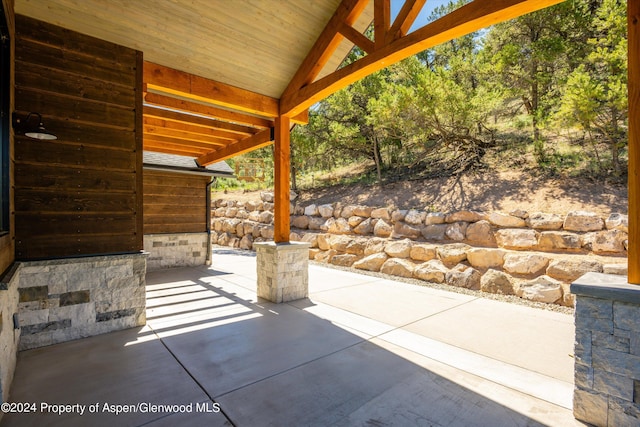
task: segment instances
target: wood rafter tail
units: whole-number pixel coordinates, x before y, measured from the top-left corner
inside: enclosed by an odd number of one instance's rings
[[[267,146],[273,143],[274,137],[273,127],[269,129],[266,129],[252,136],[243,139],[219,149],[214,150],[200,156],[196,159],[199,165],[206,166],[250,151]]]
[[[379,70],[434,46],[492,25],[550,6],[560,3],[565,0],[493,0],[489,1],[474,1],[413,32],[379,48],[372,53],[320,79],[294,90],[286,89],[280,100],[280,111],[283,115],[294,116],[335,92]]]

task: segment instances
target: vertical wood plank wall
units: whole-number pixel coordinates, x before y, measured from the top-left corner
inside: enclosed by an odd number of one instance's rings
[[[211,178],[202,176],[147,170],[144,174],[144,234],[177,233],[206,232],[206,187]]]
[[[42,114],[45,127],[59,137],[56,141],[39,141],[15,134],[15,195],[16,259],[21,260],[142,251],[143,241],[140,218],[142,214],[141,173],[142,157],[140,127],[141,115],[136,88],[142,86],[139,69],[142,59],[139,52],[26,17],[16,15],[15,94],[15,111],[24,118],[30,111]]]
[[[15,224],[13,212],[14,212],[13,199],[14,201],[13,191],[14,177],[13,179],[14,163],[14,154],[13,129],[10,133],[9,161],[10,169],[9,210],[10,214],[9,221],[9,233],[0,237],[0,274],[8,269],[14,261],[15,253]],[[11,57],[15,58],[15,21],[13,5],[13,1],[9,0],[2,0],[2,4],[6,19],[9,32],[11,39]],[[14,62],[11,60],[11,83],[10,106],[10,111],[14,111],[14,98],[13,94],[14,78]]]

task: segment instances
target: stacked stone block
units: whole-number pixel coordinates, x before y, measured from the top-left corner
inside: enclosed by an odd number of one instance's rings
[[[144,250],[149,253],[147,264],[148,271],[153,271],[168,268],[191,266],[205,265],[206,261],[208,238],[207,233],[174,233],[170,234],[152,234],[144,235]]]
[[[612,276],[590,273],[580,278],[571,288],[577,295],[575,315],[576,336],[575,347],[575,375],[574,414],[576,418],[597,426],[640,426],[640,286],[627,284],[625,280]]]
[[[11,384],[13,379],[17,357],[17,352],[20,336],[20,331],[15,326],[13,316],[18,310],[18,284],[20,279],[19,268],[14,266],[5,274],[0,283],[0,394],[0,402],[6,402],[9,394]]]
[[[321,205],[291,205],[292,240],[310,243],[309,259],[331,264],[481,290],[494,293],[512,294],[535,301],[573,306],[574,300],[569,290],[570,283],[583,274],[591,271],[626,275],[627,215],[612,214],[605,220],[590,212],[576,211],[563,215],[515,211],[511,213],[462,211],[448,213],[382,208],[334,203]],[[272,204],[268,202],[239,203],[217,200],[212,221],[215,244],[251,249],[255,244],[273,239]]]
[[[98,334],[144,325],[146,321],[145,312],[145,289],[146,255],[140,254],[131,254],[21,263],[18,287],[18,302],[17,309],[20,328],[20,350],[35,348]]]
[[[305,298],[308,296],[308,244],[303,243],[278,244],[271,242],[256,244],[257,258],[257,296],[272,302],[279,303]]]

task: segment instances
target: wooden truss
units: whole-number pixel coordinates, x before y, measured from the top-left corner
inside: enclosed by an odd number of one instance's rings
[[[355,14],[360,12],[368,0],[344,0],[282,95],[280,101],[280,114],[295,115],[340,89],[345,87],[374,72],[431,47],[462,36],[494,24],[562,2],[564,0],[476,0],[411,33],[407,34],[426,0],[406,0],[394,22],[390,23],[390,0],[374,0],[374,41],[370,40],[351,27]],[[346,37],[365,52],[366,56],[316,81],[318,70],[322,68],[342,37]]]
[[[413,32],[409,31],[427,0],[406,0],[392,23],[390,15],[390,0],[343,0],[338,7],[279,99],[273,98],[149,62],[144,63],[143,79],[144,83],[144,149],[193,156],[202,167],[267,145],[275,142],[275,184],[274,241],[289,242],[289,132],[291,124],[308,122],[308,109],[316,102],[374,72],[431,47],[503,21],[559,3],[564,0],[476,0]],[[345,38],[367,54],[363,58],[318,78],[340,44]],[[374,8],[373,41],[352,26],[371,1]]]

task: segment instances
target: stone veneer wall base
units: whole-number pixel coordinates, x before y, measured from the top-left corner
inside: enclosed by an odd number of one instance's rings
[[[20,276],[18,286],[18,315],[21,331],[19,350],[31,349],[95,335],[144,325],[146,321],[145,309],[146,305],[145,289],[146,253],[137,253],[29,262],[20,262]]]
[[[305,298],[308,296],[308,274],[309,244],[304,242],[294,242],[284,243],[264,242],[255,244],[257,255],[257,296],[272,302],[279,303]]]
[[[204,265],[207,265],[207,248],[209,240],[209,235],[205,232],[200,233],[179,233],[157,234],[144,234],[144,250],[150,254],[147,261],[147,267],[148,271],[154,271],[169,268]]]
[[[575,352],[575,373],[574,416],[578,419],[597,426],[640,426],[640,286],[627,283],[627,277],[597,273],[587,273],[571,285],[571,292],[576,295],[575,323],[576,329]]]
[[[14,264],[0,280],[0,394],[0,401],[5,403],[8,399],[9,393],[13,378],[16,365],[18,348],[20,337],[20,330],[14,327],[14,315],[18,310],[18,286],[20,278],[19,266]],[[3,414],[0,411],[0,420]]]

